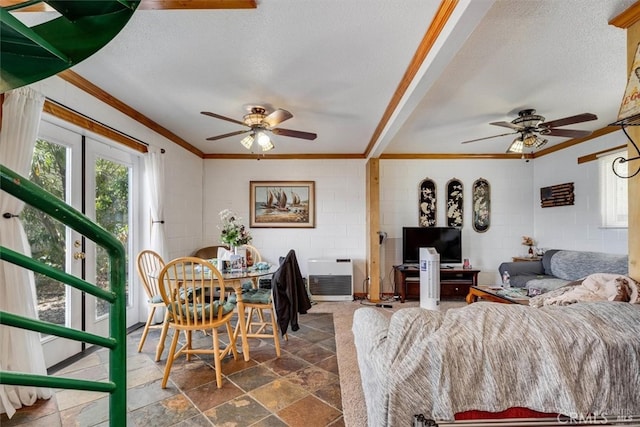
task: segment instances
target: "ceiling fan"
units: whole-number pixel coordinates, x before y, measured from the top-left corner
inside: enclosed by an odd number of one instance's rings
[[[207,138],[210,142],[233,136],[248,133],[250,134],[240,141],[243,146],[250,150],[255,140],[264,152],[275,148],[267,132],[279,135],[310,140],[316,139],[317,135],[313,133],[280,128],[276,128],[277,125],[293,117],[289,111],[282,109],[276,109],[268,114],[266,108],[262,106],[249,106],[249,113],[244,116],[242,121],[226,117],[215,113],[203,111],[202,114],[248,127],[247,129],[237,131]]]
[[[596,115],[590,113],[586,113],[545,122],[545,117],[535,114],[537,110],[531,109],[524,109],[519,112],[517,118],[510,122],[503,121],[489,123],[492,125],[500,126],[509,128],[515,131],[508,133],[470,140],[462,142],[464,144],[517,133],[520,134],[511,144],[507,150],[507,153],[523,153],[525,148],[538,149],[548,142],[543,136],[554,136],[574,138],[579,138],[589,136],[593,131],[569,129],[556,129],[559,127],[598,119]]]

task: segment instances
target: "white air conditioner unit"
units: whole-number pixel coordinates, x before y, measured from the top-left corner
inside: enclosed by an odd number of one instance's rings
[[[308,275],[309,291],[315,301],[353,301],[353,262],[349,259],[337,259],[333,260],[321,259],[312,259],[308,261]]]

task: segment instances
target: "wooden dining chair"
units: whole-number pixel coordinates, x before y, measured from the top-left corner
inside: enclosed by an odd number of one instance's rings
[[[157,328],[162,328],[167,319],[167,313],[162,324],[152,324],[157,308],[164,308],[165,304],[159,290],[157,277],[162,268],[165,266],[165,262],[159,254],[152,250],[143,250],[138,254],[136,262],[138,275],[143,285],[147,297],[149,312],[138,347],[138,352],[141,352],[150,329]]]
[[[218,256],[218,248],[223,248],[227,249],[229,247],[225,246],[207,246],[209,247],[204,247],[197,250],[193,252],[192,256],[204,259],[210,259],[217,258]]]
[[[231,353],[237,361],[236,338],[230,321],[234,314],[236,303],[225,298],[225,282],[220,272],[208,261],[195,257],[183,257],[170,261],[162,270],[159,277],[160,291],[168,312],[168,327],[175,330],[173,336],[161,386],[165,389],[174,359],[184,354],[189,362],[192,354],[212,354],[214,361],[217,387],[222,388],[222,360]],[[211,331],[212,341],[212,348],[192,348],[192,331]],[[218,330],[224,326],[228,335],[228,345],[221,347]],[[186,331],[186,343],[177,349],[180,331]]]
[[[261,289],[256,281],[251,281],[252,287],[243,286],[242,295],[242,300],[245,318],[245,336],[248,338],[269,338],[273,339],[277,357],[281,357],[280,345],[275,307],[273,303],[272,293],[271,289]],[[254,246],[248,245],[243,245],[252,256],[255,264],[263,260],[258,250]],[[236,333],[240,326],[240,322],[236,322]]]

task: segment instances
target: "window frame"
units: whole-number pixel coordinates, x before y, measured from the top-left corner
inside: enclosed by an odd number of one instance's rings
[[[598,156],[598,161],[600,177],[600,205],[601,227],[609,229],[614,228],[628,228],[628,180],[619,177],[613,171],[613,163],[616,158],[622,157],[627,158],[627,149],[621,149]],[[615,164],[617,173],[626,176],[627,168],[627,164],[619,162]]]

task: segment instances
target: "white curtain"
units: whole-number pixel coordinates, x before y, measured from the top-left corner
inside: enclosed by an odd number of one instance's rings
[[[2,126],[0,130],[0,163],[24,177],[28,177],[44,100],[44,96],[27,87],[23,87],[5,94],[2,115]],[[0,326],[0,370],[46,375],[46,368],[39,333],[7,326]],[[31,318],[38,319],[36,293],[33,272],[4,261],[0,261],[0,310]],[[21,222],[18,217],[25,203],[0,190],[0,245],[30,256],[30,247]],[[51,398],[51,389],[26,386],[0,385],[0,412],[12,417],[18,408],[31,405],[39,398]]]
[[[152,220],[150,240],[151,249],[155,251],[165,260],[167,260],[166,240],[164,222],[164,205],[165,183],[165,164],[163,150],[155,147],[149,147],[145,159],[145,167],[147,182],[147,186],[150,197],[150,212]]]

